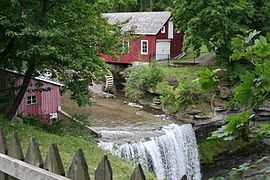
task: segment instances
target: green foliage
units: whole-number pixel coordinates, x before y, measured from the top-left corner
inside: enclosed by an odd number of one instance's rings
[[[100,15],[103,8],[98,2],[94,1],[80,0],[63,1],[59,0],[51,1],[45,0],[37,1],[33,0],[25,1],[0,0],[1,7],[0,16],[0,71],[7,69],[15,70],[19,72],[30,72],[31,77],[42,75],[46,71],[50,71],[57,76],[58,80],[65,84],[64,90],[70,89],[73,93],[71,97],[81,105],[88,104],[91,94],[89,94],[88,87],[94,78],[104,75],[106,71],[106,65],[100,57],[100,53],[112,54],[118,51],[122,45],[118,37],[121,35],[119,26],[108,24],[107,20]],[[74,74],[66,73],[66,70],[74,70]]]
[[[247,37],[241,36],[236,37],[232,40],[233,54],[231,57],[232,60],[237,60],[241,58],[245,58],[245,59],[253,64],[254,68],[250,70],[245,72],[241,77],[241,83],[234,89],[235,95],[235,100],[239,102],[242,106],[246,106],[249,110],[246,111],[234,116],[230,117],[225,120],[227,124],[223,126],[216,131],[212,133],[212,137],[209,139],[217,138],[221,138],[225,140],[230,140],[240,138],[246,141],[250,141],[251,138],[255,139],[264,135],[268,135],[269,131],[268,126],[262,126],[262,129],[257,132],[251,130],[249,126],[249,120],[254,116],[253,113],[254,109],[260,105],[265,101],[270,98],[270,65],[269,61],[270,41],[270,37],[269,32],[266,37],[262,36],[254,40],[254,38],[259,32],[253,31]]]
[[[143,97],[147,88],[151,88],[155,89],[157,84],[163,80],[164,76],[161,69],[158,65],[153,62],[152,62],[148,65],[146,65],[131,67],[126,70],[125,73],[128,78],[127,82],[125,84],[125,88],[124,88],[126,95],[130,98],[134,100],[137,100]]]
[[[241,113],[230,117],[224,120],[226,121],[224,122],[228,123],[217,130],[213,132],[211,137],[208,138],[211,139],[216,139],[221,138],[225,140],[230,140],[240,138],[246,141],[249,141],[250,137],[249,138],[250,133],[249,126],[249,120],[254,116],[252,111],[246,111]]]
[[[237,151],[249,145],[249,143],[241,140],[223,141],[225,140],[219,139],[208,139],[199,143],[199,151],[200,155],[201,163],[206,164],[210,164],[214,162],[214,159],[222,154],[224,154],[228,152],[232,153]]]
[[[216,75],[215,76],[215,71],[209,70],[211,69],[205,68],[207,69],[202,70],[200,74],[199,82],[201,86],[201,89],[204,91],[209,91],[211,89],[215,88],[216,85],[217,87],[218,79]]]
[[[261,123],[260,128],[257,134],[259,138],[260,137],[269,137],[270,135],[270,124],[262,124]]]
[[[160,95],[160,99],[161,103],[162,106],[167,108],[170,112],[175,113],[180,109],[179,97],[180,98],[182,97],[177,96],[175,93],[174,87],[167,84],[169,83],[165,82],[162,82],[157,85],[157,93],[161,94]]]
[[[198,103],[198,101],[197,101],[201,95],[201,94],[198,83],[195,81],[191,82],[184,78],[179,78],[178,81],[178,85],[176,86],[171,86],[166,82],[162,82],[157,85],[157,93],[160,95],[161,105],[170,111],[170,112],[175,113],[179,111],[182,107],[184,107]]]
[[[139,12],[148,11],[162,11],[167,9],[173,5],[173,0],[99,0],[99,4],[100,2],[106,10],[106,12],[134,12],[141,11]]]
[[[221,56],[225,60],[229,60],[230,51],[229,47],[231,39],[236,34],[243,28],[246,29],[251,23],[250,18],[254,16],[255,9],[254,8],[251,0],[244,1],[240,0],[234,1],[236,0],[211,0],[206,3],[199,0],[192,1],[186,0],[177,0],[174,2],[173,17],[174,21],[178,29],[185,32],[186,38],[186,45],[196,50],[200,48],[204,43],[210,51],[215,50],[219,56]]]
[[[270,33],[268,33],[266,37],[262,36],[254,40],[254,38],[258,33],[255,31],[251,32],[247,38],[240,36],[233,39],[232,44],[234,54],[231,57],[232,60],[237,60],[241,58],[244,58],[251,62],[254,66],[254,70],[247,72],[241,76],[241,83],[235,90],[236,95],[235,98],[243,105],[249,107],[255,107],[261,104],[270,97],[270,64],[269,60],[270,54]]]

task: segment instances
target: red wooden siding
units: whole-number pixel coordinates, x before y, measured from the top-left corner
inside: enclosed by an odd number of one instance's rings
[[[160,28],[160,30],[156,36],[157,38],[155,39],[168,39],[168,26],[169,22],[168,24],[169,21],[167,21],[164,26],[165,26],[165,33],[161,33],[162,28],[161,30]]]
[[[183,51],[182,52],[183,46],[184,34],[183,32],[177,33],[174,28],[174,37],[171,41],[171,58],[173,58],[181,54]]]
[[[173,39],[170,39],[171,41],[170,54],[172,55],[169,57],[173,58],[181,54],[182,53],[183,43],[184,33],[182,32],[177,32],[177,31],[174,25],[173,35]],[[161,30],[159,31],[157,35],[157,39],[168,39],[169,26],[169,22],[168,20],[165,24],[165,33],[161,33]]]
[[[177,32],[174,25],[173,30],[173,39],[169,39],[168,37],[169,33],[169,20],[164,24],[165,28],[165,33],[161,33],[162,29],[161,28],[157,34],[158,35],[147,35],[143,36],[139,39],[129,43],[130,47],[130,51],[126,54],[120,56],[118,60],[114,60],[111,56],[105,54],[101,54],[101,56],[106,62],[115,63],[125,63],[129,64],[138,61],[148,62],[149,61],[156,56],[156,46],[157,40],[166,40],[170,41],[170,58],[174,58],[181,54],[182,53],[184,33],[182,32]],[[148,40],[148,54],[146,55],[142,55],[141,52],[141,40]]]
[[[130,47],[130,49],[128,53],[121,56],[119,60],[115,60],[110,56],[105,54],[101,54],[101,57],[107,61],[107,62],[120,63],[131,63],[137,61],[147,62],[148,61],[154,57],[156,49],[156,36],[152,36],[150,35],[148,36],[143,36],[139,39],[129,43]],[[148,54],[144,55],[145,54],[141,54],[141,40],[148,40]]]
[[[59,86],[48,83],[35,80],[31,80],[27,92],[26,92],[22,101],[18,109],[17,113],[23,116],[31,116],[39,118],[46,122],[49,122],[49,117],[50,113],[54,113],[58,112],[58,108],[60,105],[60,95]],[[37,100],[36,104],[27,105],[27,97],[32,95],[35,95]],[[38,91],[36,87],[37,82],[42,84],[41,88],[44,89],[48,89],[48,91]],[[22,83],[22,79],[18,81],[18,85]]]

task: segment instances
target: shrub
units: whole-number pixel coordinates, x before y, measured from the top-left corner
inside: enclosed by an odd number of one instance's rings
[[[161,103],[162,106],[167,108],[171,113],[177,113],[180,109],[182,107],[188,107],[186,106],[197,104],[199,99],[202,95],[199,86],[197,82],[191,82],[185,78],[181,77],[178,80],[178,86],[174,87],[175,86],[171,86],[166,82],[162,82],[157,85],[157,91],[160,95]]]
[[[127,83],[126,81],[124,90],[126,94],[129,98],[133,100],[137,100],[143,97],[144,97],[147,88],[151,88],[155,89],[157,84],[163,80],[164,76],[160,67],[158,67],[156,63],[152,62],[148,65],[139,66],[133,67],[133,66],[129,68],[125,71],[125,73],[128,78]]]

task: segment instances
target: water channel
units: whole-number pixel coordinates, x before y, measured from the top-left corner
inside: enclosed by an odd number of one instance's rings
[[[145,112],[141,108],[137,108],[129,106],[121,99],[109,99],[96,97],[95,102],[91,108],[92,124],[93,129],[101,133],[102,136],[99,140],[99,146],[109,151],[114,154],[128,159],[136,163],[140,163],[145,171],[153,172],[157,177],[157,179],[162,179],[177,180],[185,175],[189,179],[199,180],[201,179],[199,158],[195,135],[192,126],[189,124],[176,124],[171,120],[159,118],[160,116]]]

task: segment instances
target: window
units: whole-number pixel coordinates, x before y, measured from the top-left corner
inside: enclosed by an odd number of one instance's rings
[[[161,32],[161,33],[165,33],[166,32],[166,28],[167,27],[163,26]]]
[[[124,53],[127,53],[129,50],[129,40],[127,39],[123,39],[122,41],[122,45]]]
[[[148,54],[148,41],[146,40],[142,40],[141,43],[141,54]]]
[[[37,100],[36,95],[31,95],[33,96],[28,96],[27,99],[27,105],[30,105],[38,103],[37,102]]]

